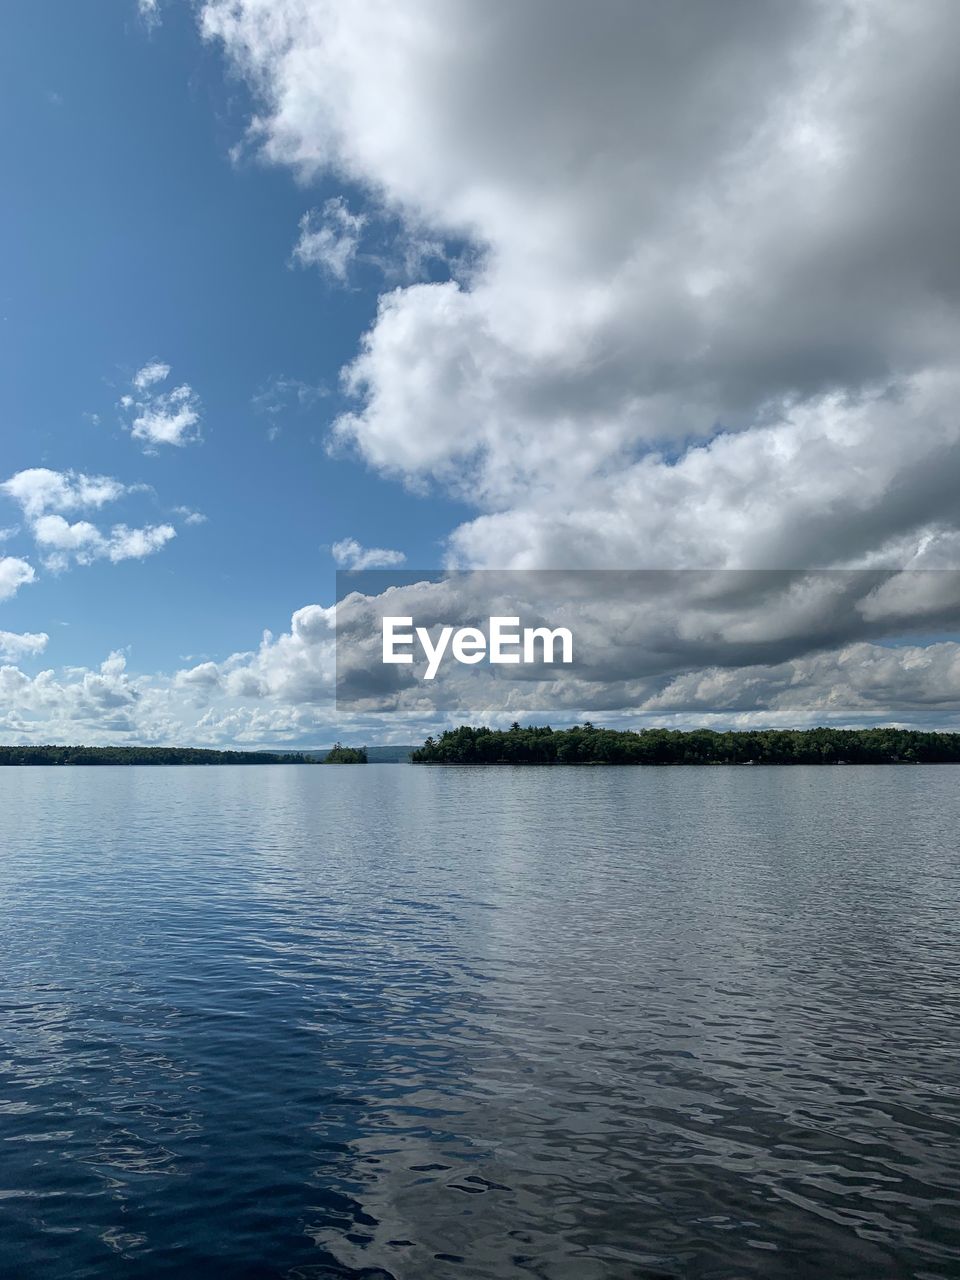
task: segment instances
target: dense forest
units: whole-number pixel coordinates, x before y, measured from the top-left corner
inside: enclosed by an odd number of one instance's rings
[[[368,764],[368,757],[366,748],[346,747],[337,742],[329,752],[324,757],[322,763],[331,764]]]
[[[763,764],[879,764],[960,762],[960,733],[920,732],[890,728],[729,731],[648,729],[630,732],[599,728],[589,723],[555,731],[548,726],[521,728],[516,722],[509,731],[466,726],[444,732],[438,739],[430,738],[412,754],[413,763],[468,764],[634,764],[660,765]]]
[[[262,751],[241,751],[170,747],[118,747],[50,746],[0,746],[0,765],[202,765],[303,764],[316,762],[301,753],[278,753]]]

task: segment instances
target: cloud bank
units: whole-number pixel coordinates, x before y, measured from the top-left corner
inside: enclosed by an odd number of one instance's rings
[[[392,587],[375,596],[353,592],[332,608],[309,605],[295,612],[287,632],[264,633],[258,648],[187,666],[171,676],[131,675],[119,650],[94,669],[49,669],[30,675],[15,663],[43,651],[45,635],[1,636],[10,664],[0,667],[0,734],[6,742],[72,741],[317,747],[342,737],[348,740],[416,742],[439,727],[465,722],[505,725],[513,720],[560,725],[594,719],[610,725],[738,728],[889,723],[907,727],[960,729],[960,580],[958,572],[823,572],[470,573]],[[492,613],[521,614],[524,625],[566,625],[575,636],[575,663],[544,675],[525,668],[447,665],[428,687],[409,668],[380,665],[378,620],[384,612],[413,616],[419,625],[481,622]]]
[[[960,180],[953,158],[960,96],[953,55],[960,32],[960,11],[947,0],[905,6],[893,0],[743,0],[727,5],[691,0],[682,14],[653,0],[540,0],[494,7],[481,0],[415,0],[401,7],[340,0],[207,0],[201,21],[259,96],[249,138],[265,158],[305,177],[338,172],[417,233],[460,238],[472,246],[471,266],[447,281],[389,291],[343,379],[356,404],[336,424],[336,434],[378,470],[413,484],[438,483],[478,506],[478,515],[450,538],[451,562],[495,567],[688,565],[957,564],[958,269],[955,242]]]
[[[368,222],[397,228],[396,246],[422,246],[443,278],[427,283],[398,261],[372,322],[341,373],[346,400],[331,442],[415,491],[443,490],[471,508],[447,541],[448,564],[476,569],[728,569],[727,586],[668,574],[644,601],[567,599],[590,660],[548,687],[518,676],[447,681],[439,703],[390,672],[337,712],[333,621],[358,626],[381,606],[359,598],[297,610],[287,631],[246,650],[163,677],[131,676],[119,651],[94,670],[27,673],[3,666],[5,735],[62,734],[66,739],[317,744],[344,728],[407,740],[451,719],[572,719],[590,714],[612,722],[728,725],[887,722],[955,728],[960,722],[960,617],[952,570],[960,565],[960,268],[955,241],[960,218],[958,8],[951,0],[729,0],[688,0],[681,12],[656,0],[542,0],[493,5],[484,0],[205,0],[199,21],[256,96],[247,143],[303,181],[341,179],[346,192],[305,216],[292,260],[346,282]],[[34,469],[6,482],[47,565],[153,552],[169,526],[101,528],[90,516],[125,492],[111,479]],[[191,386],[169,387],[170,366],[155,359],[137,372],[122,406],[131,434],[149,451],[199,439],[201,407]],[[399,588],[391,604],[463,624],[476,604],[448,583]],[[331,551],[345,567],[397,564],[400,553],[343,538]],[[25,558],[0,557],[0,597],[36,576]],[[262,405],[271,416],[301,397],[300,385],[281,381]],[[773,587],[761,570],[790,570]],[[11,640],[8,657],[37,656]]]

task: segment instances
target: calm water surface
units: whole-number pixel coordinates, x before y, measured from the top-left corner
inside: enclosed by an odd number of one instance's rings
[[[946,1277],[960,1275],[960,768],[458,769],[370,766],[349,768],[0,768],[0,1276],[7,1277],[545,1277]]]

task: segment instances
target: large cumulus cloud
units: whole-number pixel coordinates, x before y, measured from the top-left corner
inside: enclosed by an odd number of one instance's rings
[[[955,724],[960,706],[960,572],[870,570],[812,571],[480,571],[449,574],[440,581],[408,582],[398,575],[395,585],[383,590],[383,575],[353,574],[355,587],[338,604],[337,684],[341,711],[437,725],[461,721],[572,720],[595,714],[636,724],[685,723],[849,723],[879,719],[920,724]],[[412,664],[384,666],[380,661],[382,617],[410,617],[436,641],[442,625],[487,627],[490,615],[518,617],[520,626],[567,626],[574,638],[574,662],[568,666],[462,666],[448,656],[431,682],[424,682],[425,656],[416,644]],[[365,579],[378,588],[365,593]]]
[[[130,674],[124,653],[113,652],[98,668],[45,668],[29,674],[25,657],[44,652],[47,636],[7,635],[9,664],[0,666],[0,738],[15,742],[66,741],[317,747],[343,736],[346,740],[416,742],[437,728],[464,721],[503,724],[514,720],[564,724],[592,717],[611,724],[740,727],[889,722],[913,727],[960,728],[960,571],[871,571],[468,572],[417,582],[414,575],[385,587],[383,573],[354,575],[354,587],[333,606],[308,605],[294,613],[288,631],[264,634],[258,647],[217,661],[208,658],[170,676]],[[380,620],[384,614],[411,616],[435,636],[440,625],[484,625],[493,613],[521,617],[521,625],[568,626],[575,638],[575,664],[566,668],[443,665],[437,680],[425,684],[422,665],[384,667],[380,662]],[[362,591],[376,576],[376,591]]]
[[[331,434],[380,472],[419,489],[440,485],[473,507],[446,545],[450,564],[479,569],[734,569],[736,574],[650,578],[642,602],[614,589],[586,599],[570,577],[551,599],[531,587],[518,604],[553,624],[574,623],[586,662],[545,682],[524,671],[458,670],[430,696],[403,672],[356,664],[351,705],[334,705],[334,610],[310,604],[256,648],[163,677],[131,677],[117,655],[90,672],[1,670],[7,734],[140,740],[318,744],[343,731],[407,739],[450,720],[573,719],[589,714],[631,723],[803,724],[878,721],[955,726],[960,722],[960,598],[951,568],[960,567],[960,259],[957,255],[960,8],[950,0],[689,0],[680,7],[655,0],[405,0],[205,0],[200,22],[257,97],[248,147],[303,179],[339,174],[352,210],[364,194],[362,234],[381,209],[403,244],[430,244],[433,269],[447,244],[448,277],[387,289],[342,376],[348,403]],[[114,500],[109,481],[34,471],[14,480],[26,520],[57,541],[92,539],[87,525],[63,514]],[[390,606],[432,624],[519,611],[515,584],[476,590],[456,580],[403,587]],[[358,595],[335,606],[340,626],[360,636],[384,605]],[[26,560],[0,560],[0,593],[10,595],[34,576]]]
[[[418,230],[469,241],[471,265],[446,282],[414,284],[388,293],[344,378],[356,404],[335,427],[374,467],[417,484],[431,478],[472,499],[481,512],[451,539],[452,559],[475,565],[798,564],[956,562],[957,219],[960,190],[956,135],[960,90],[954,64],[960,13],[949,0],[903,5],[894,0],[692,0],[679,9],[649,0],[534,0],[518,6],[477,1],[207,0],[202,22],[253,86],[261,102],[250,140],[267,158],[309,177],[333,168]]]

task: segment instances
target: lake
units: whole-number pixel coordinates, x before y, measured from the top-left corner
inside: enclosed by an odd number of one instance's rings
[[[0,1276],[301,1278],[542,1277],[546,1280],[642,1277],[943,1277],[960,1275],[960,767],[479,769],[372,765],[362,767],[0,768],[0,1138]]]

